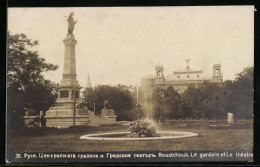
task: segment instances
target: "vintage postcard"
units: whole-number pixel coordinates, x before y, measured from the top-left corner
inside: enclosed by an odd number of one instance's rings
[[[6,163],[69,163],[166,162],[253,162],[253,133],[254,113],[253,109],[254,71],[254,6],[178,6],[138,7],[82,7],[8,8],[7,71],[7,126]]]

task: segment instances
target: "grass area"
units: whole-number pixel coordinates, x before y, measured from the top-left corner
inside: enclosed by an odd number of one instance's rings
[[[99,133],[112,132],[127,131],[129,127],[120,125],[95,127],[73,127],[66,129],[47,128],[45,129],[26,129],[14,131],[9,133],[8,142],[8,150],[11,152],[83,152],[106,151],[160,151],[183,150],[222,150],[245,149],[252,150],[253,146],[253,128],[251,123],[239,123],[229,126],[221,123],[213,126],[208,126],[211,124],[189,123],[168,123],[158,125],[158,129],[162,130],[185,131],[199,133],[198,137],[185,138],[179,139],[160,140],[148,141],[101,141],[79,140],[80,136],[88,134]]]

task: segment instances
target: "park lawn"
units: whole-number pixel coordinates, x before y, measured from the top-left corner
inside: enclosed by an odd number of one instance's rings
[[[93,152],[98,151],[102,152],[109,151],[156,151],[189,150],[229,150],[240,149],[252,151],[253,145],[253,130],[252,126],[247,126],[243,127],[237,126],[223,127],[225,126],[217,127],[211,127],[208,125],[196,125],[188,124],[184,127],[176,124],[171,124],[169,125],[160,125],[158,130],[164,130],[185,131],[199,133],[198,137],[185,138],[179,139],[160,140],[148,141],[101,141],[79,140],[80,136],[88,134],[112,132],[127,131],[129,127],[123,126],[86,127],[77,127],[66,129],[45,129],[45,131],[41,133],[20,133],[15,133],[15,132],[8,137],[8,151],[13,152]]]

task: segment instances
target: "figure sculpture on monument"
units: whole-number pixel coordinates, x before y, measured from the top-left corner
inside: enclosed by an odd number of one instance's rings
[[[68,34],[73,34],[74,26],[77,22],[78,21],[74,21],[73,15],[75,14],[72,12],[71,12],[68,17],[67,22],[68,20]]]
[[[103,110],[111,109],[111,105],[110,107],[109,102],[110,101],[106,100],[105,99],[104,106]]]
[[[83,109],[88,109],[87,105],[88,107],[88,103],[84,100],[83,101],[76,104],[76,108]]]

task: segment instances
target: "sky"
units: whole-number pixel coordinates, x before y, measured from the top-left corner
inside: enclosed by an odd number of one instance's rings
[[[203,70],[205,78],[211,77],[213,64],[221,63],[223,76],[224,80],[231,80],[235,79],[235,74],[240,72],[246,67],[254,65],[254,6],[179,6],[177,7],[109,7],[53,8],[8,8],[8,30],[11,34],[24,33],[30,39],[39,41],[39,45],[36,49],[41,57],[45,58],[47,63],[52,63],[59,66],[58,70],[44,73],[45,78],[53,81],[59,83],[62,77],[64,53],[65,47],[63,43],[67,33],[67,23],[66,19],[70,12],[74,12],[74,20],[78,20],[74,30],[74,36],[77,41],[76,52],[77,79],[82,87],[86,86],[88,72],[93,86],[106,84],[111,85],[121,84],[128,85],[140,85],[142,77],[149,75],[155,75],[155,68],[156,64],[162,64],[164,68],[164,76],[172,74],[176,70],[181,70],[185,69],[186,65],[185,59],[190,59],[190,68]]]

